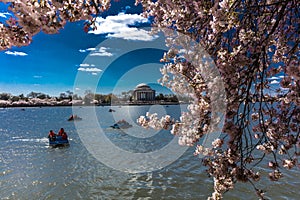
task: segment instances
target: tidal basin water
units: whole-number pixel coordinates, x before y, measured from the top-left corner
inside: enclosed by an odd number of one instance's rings
[[[158,111],[177,116],[183,108],[174,105],[172,106],[113,106],[114,112],[108,112],[110,107],[78,107],[76,112],[84,119],[80,121],[72,122],[67,121],[68,117],[74,112],[71,107],[15,108],[0,108],[0,199],[138,199],[206,199],[212,192],[213,184],[212,180],[201,166],[201,160],[193,155],[194,148],[190,148],[179,158],[169,165],[161,169],[140,173],[132,173],[121,171],[107,166],[94,157],[88,150],[87,144],[82,142],[82,138],[86,137],[98,130],[97,126],[101,126],[106,135],[114,144],[127,151],[143,153],[160,149],[172,140],[173,136],[166,131],[155,132],[138,127],[133,119],[148,111]],[[270,182],[264,179],[256,186],[266,191],[266,197],[273,199],[299,199],[300,173],[299,168],[284,173],[285,177],[278,182]],[[47,135],[50,128],[57,132],[62,126],[68,134],[71,146],[63,148],[49,148]],[[236,189],[225,194],[224,199],[258,199],[254,193],[251,184],[239,184]],[[128,113],[132,119],[130,123],[135,126],[124,131],[110,128],[115,122],[123,117],[120,113]],[[88,113],[93,108],[99,124],[92,124]],[[267,174],[266,164],[261,164],[261,173]],[[124,155],[120,154],[111,156],[117,162]],[[141,133],[151,134],[149,138]],[[100,151],[107,151],[99,146]],[[81,133],[77,134],[80,128]]]

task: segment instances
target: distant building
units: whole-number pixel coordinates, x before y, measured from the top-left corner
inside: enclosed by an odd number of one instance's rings
[[[155,99],[155,90],[151,89],[151,87],[146,84],[142,83],[137,85],[133,92],[133,100],[136,101],[154,101]]]

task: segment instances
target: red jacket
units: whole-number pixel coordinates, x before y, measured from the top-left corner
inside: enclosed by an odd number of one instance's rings
[[[54,137],[55,135],[56,134],[52,131],[49,132],[49,137]]]
[[[65,140],[68,138],[66,133],[64,131],[62,134],[62,139]]]

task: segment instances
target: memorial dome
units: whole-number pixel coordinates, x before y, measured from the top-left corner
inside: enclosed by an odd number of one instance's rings
[[[144,83],[141,83],[137,85],[136,88],[137,89],[147,89],[145,88],[151,89],[149,85],[148,87],[148,85]]]

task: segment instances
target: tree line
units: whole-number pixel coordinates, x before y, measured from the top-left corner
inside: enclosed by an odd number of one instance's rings
[[[12,102],[24,101],[27,102],[32,99],[47,100],[51,100],[59,102],[62,101],[81,101],[84,105],[97,104],[110,104],[114,102],[118,103],[133,102],[132,90],[118,94],[108,93],[110,94],[102,94],[94,93],[90,90],[86,90],[83,96],[74,93],[68,90],[68,91],[60,93],[58,96],[51,96],[47,94],[40,92],[31,92],[26,95],[22,94],[18,95],[13,95],[9,93],[0,93],[0,100]],[[172,94],[166,94],[160,93],[155,97],[155,101],[166,102],[174,102],[172,103],[179,102],[177,95]],[[180,97],[181,100],[187,102],[189,98],[185,97]]]

